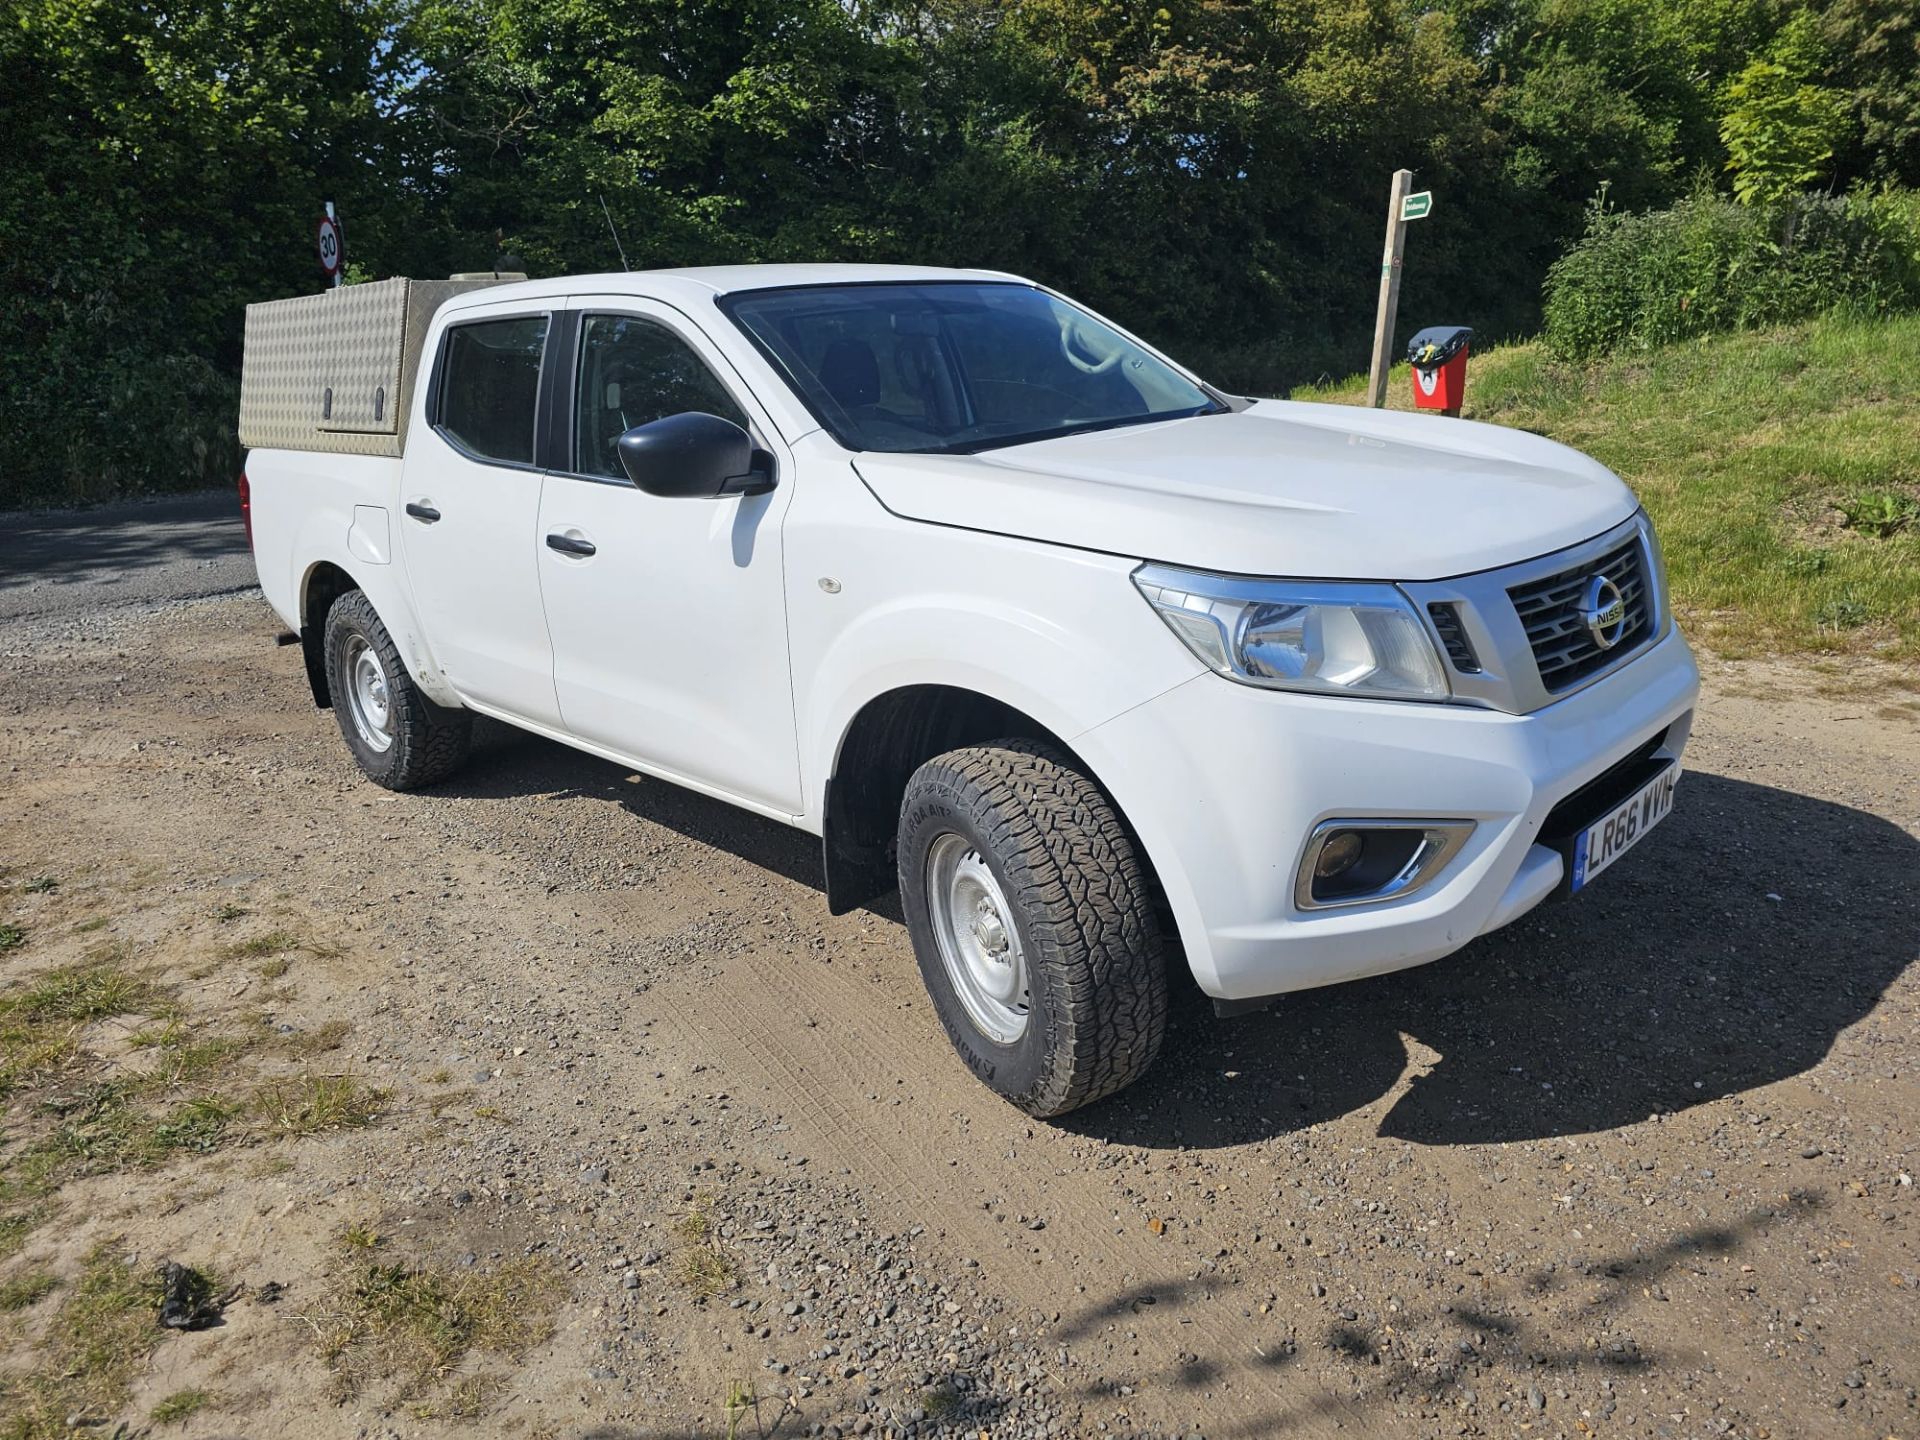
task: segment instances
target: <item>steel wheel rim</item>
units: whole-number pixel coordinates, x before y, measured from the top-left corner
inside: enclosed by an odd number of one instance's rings
[[[363,742],[376,752],[386,752],[394,742],[392,701],[387,675],[377,653],[364,636],[356,634],[348,640],[345,657],[348,711],[356,731]]]
[[[1016,1043],[1028,1026],[1031,1002],[1029,980],[1023,949],[1004,891],[981,855],[964,837],[949,831],[935,839],[926,862],[926,885],[931,924],[949,981],[972,1022],[985,1036],[1002,1045]]]

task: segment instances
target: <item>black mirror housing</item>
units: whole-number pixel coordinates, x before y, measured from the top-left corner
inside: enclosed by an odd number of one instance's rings
[[[761,494],[773,487],[770,455],[756,450],[748,433],[737,424],[709,413],[684,412],[632,428],[616,442],[621,462],[630,480],[644,492],[667,498],[717,498],[730,494]]]

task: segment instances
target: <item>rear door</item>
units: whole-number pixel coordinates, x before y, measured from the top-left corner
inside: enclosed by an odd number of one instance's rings
[[[556,356],[555,374],[568,377],[555,405],[555,467],[545,481],[539,524],[541,585],[560,709],[567,731],[666,774],[785,818],[801,810],[779,527],[792,492],[792,456],[730,363],[686,316],[666,305],[624,296],[570,300],[565,357]],[[614,443],[629,428],[689,410],[716,414],[741,424],[774,456],[776,486],[769,494],[702,499],[665,499],[642,492],[624,476]]]
[[[553,728],[561,722],[553,681],[553,658],[541,605],[537,534],[543,470],[535,463],[544,443],[543,364],[554,323],[553,310],[522,304],[466,308],[443,330],[432,364],[425,404],[426,426],[412,429],[403,468],[400,532],[417,613],[441,668],[459,693],[480,706]]]

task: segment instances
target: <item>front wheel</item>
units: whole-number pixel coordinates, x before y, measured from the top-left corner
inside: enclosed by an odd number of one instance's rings
[[[330,696],[345,741],[362,771],[377,783],[392,790],[410,790],[444,778],[464,761],[470,744],[472,712],[440,706],[421,692],[412,680],[387,629],[362,591],[356,590],[340,596],[326,613],[323,646]]]
[[[1156,1058],[1164,1036],[1168,998],[1163,954],[1146,874],[1129,835],[1105,794],[1060,751],[1037,741],[1015,739],[948,752],[925,763],[910,779],[903,802],[898,841],[899,884],[905,915],[923,978],[944,1027],[964,1062],[991,1088],[1036,1118],[1056,1116],[1113,1093],[1140,1077]]]

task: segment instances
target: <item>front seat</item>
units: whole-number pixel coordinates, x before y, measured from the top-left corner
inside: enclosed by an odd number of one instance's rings
[[[818,372],[821,384],[836,403],[846,411],[876,404],[880,396],[880,374],[874,351],[865,341],[842,337],[830,343],[824,353]]]

